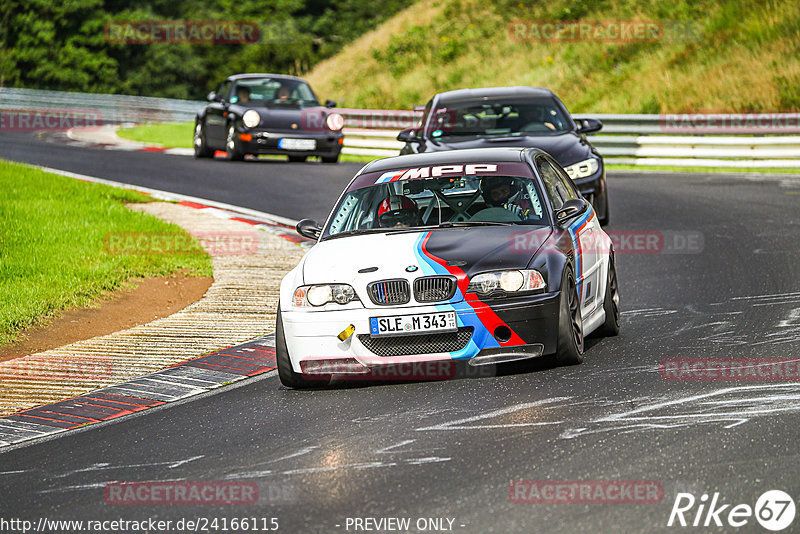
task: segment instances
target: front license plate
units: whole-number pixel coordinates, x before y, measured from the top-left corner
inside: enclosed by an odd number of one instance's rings
[[[316,140],[312,139],[303,139],[285,138],[281,138],[278,143],[278,147],[285,150],[316,150]]]
[[[370,331],[371,337],[394,336],[435,332],[451,332],[457,330],[456,312],[437,312],[432,313],[398,316],[374,317],[370,318]]]

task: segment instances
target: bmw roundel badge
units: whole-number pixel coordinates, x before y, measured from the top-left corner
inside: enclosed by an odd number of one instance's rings
[[[405,268],[406,272],[414,272],[418,270],[418,267],[415,265],[411,265]]]

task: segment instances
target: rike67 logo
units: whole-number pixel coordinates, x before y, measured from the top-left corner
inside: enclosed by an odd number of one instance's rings
[[[771,531],[782,531],[791,525],[795,518],[796,512],[796,505],[791,496],[782,490],[770,490],[763,493],[756,501],[752,507],[748,504],[735,504],[725,503],[719,492],[714,492],[710,499],[708,494],[702,494],[698,500],[692,493],[678,493],[670,514],[667,526],[720,527],[730,527],[737,528],[747,525],[751,525],[753,517],[764,528]]]

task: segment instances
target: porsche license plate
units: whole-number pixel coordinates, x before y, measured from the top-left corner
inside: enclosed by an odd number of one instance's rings
[[[371,337],[394,336],[436,332],[451,332],[457,330],[456,312],[437,312],[431,313],[397,316],[370,317],[370,331]]]
[[[285,138],[281,138],[278,143],[279,148],[286,150],[316,150],[316,139],[305,139]]]

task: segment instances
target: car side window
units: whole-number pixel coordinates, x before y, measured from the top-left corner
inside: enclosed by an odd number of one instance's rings
[[[231,83],[230,81],[224,81],[220,86],[217,92],[218,97],[226,101],[228,100]]]
[[[573,199],[580,198],[580,195],[571,179],[561,167],[550,162],[548,162],[556,173],[559,179],[561,185],[560,189],[566,193],[565,199]]]
[[[577,198],[569,195],[572,193],[570,189],[566,187],[556,169],[543,157],[537,157],[536,162],[537,168],[543,180],[547,194],[551,201],[554,210],[558,210],[563,206],[564,202],[570,198]]]

